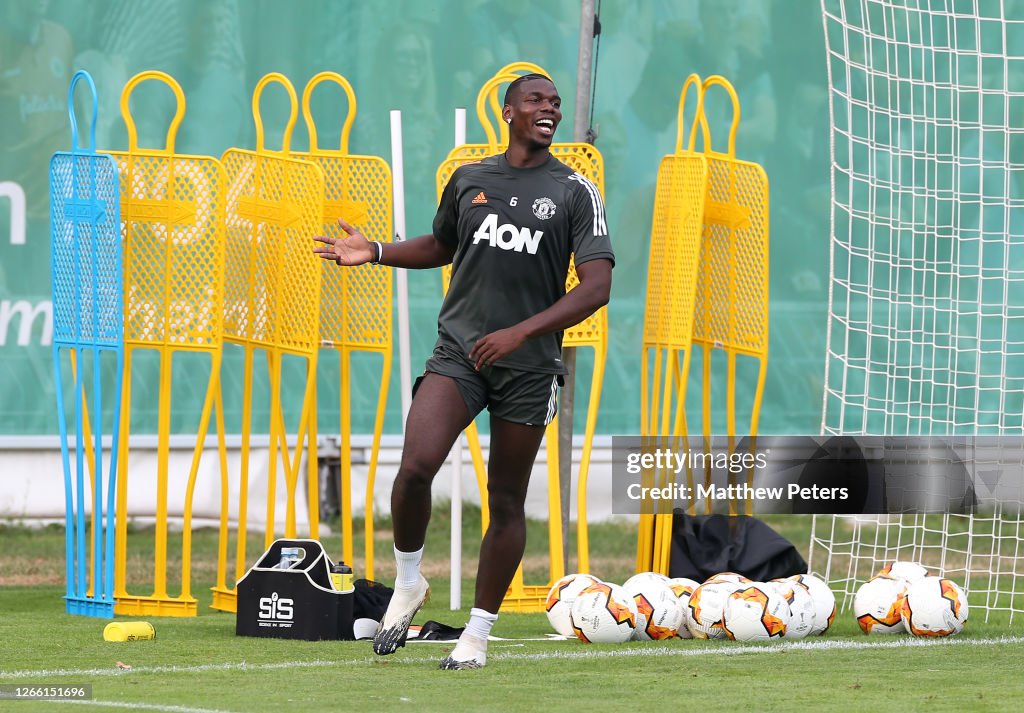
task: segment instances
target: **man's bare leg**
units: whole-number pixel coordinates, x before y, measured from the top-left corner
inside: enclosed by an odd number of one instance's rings
[[[421,381],[412,402],[406,424],[406,434],[401,463],[392,491],[391,501],[396,560],[398,567],[395,590],[387,611],[374,638],[374,649],[377,654],[388,655],[404,645],[411,620],[429,596],[429,587],[419,571],[420,558],[431,513],[431,485],[456,439],[470,422],[469,412],[454,379],[434,373],[427,373]]]
[[[545,429],[540,426],[527,426],[491,416],[491,444],[488,468],[488,500],[490,521],[481,545],[476,587],[475,604],[465,631],[454,650],[441,663],[441,668],[453,670],[479,668],[486,664],[487,635],[497,618],[497,612],[524,554],[526,539],[525,501],[530,476]]]

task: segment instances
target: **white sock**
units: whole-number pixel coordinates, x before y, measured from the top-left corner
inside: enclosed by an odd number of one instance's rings
[[[412,589],[418,584],[420,572],[420,565],[424,550],[423,546],[414,552],[402,552],[395,547],[394,551],[397,567],[397,572],[395,585],[395,589]]]
[[[470,618],[465,628],[465,633],[486,641],[494,624],[498,620],[498,615],[479,608],[472,608],[470,612]]]

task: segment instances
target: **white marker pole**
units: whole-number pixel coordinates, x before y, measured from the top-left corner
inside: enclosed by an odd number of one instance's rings
[[[462,434],[457,437],[451,452],[452,475],[451,480],[451,507],[450,560],[451,564],[450,581],[450,610],[457,611],[461,609],[462,529],[462,494],[461,490],[462,470]],[[462,146],[466,141],[466,108],[455,108],[455,147]]]
[[[409,335],[409,312],[407,274],[405,269],[396,269],[398,309],[399,355],[403,433],[412,398],[411,393],[412,389]],[[404,191],[404,174],[401,114],[400,110],[390,110],[392,157],[393,193],[394,226],[396,241],[403,241],[407,238]]]
[[[455,108],[455,147],[463,146],[466,142],[466,115],[467,110],[463,107]]]

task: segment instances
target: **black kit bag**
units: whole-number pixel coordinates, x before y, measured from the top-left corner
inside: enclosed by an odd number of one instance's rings
[[[679,508],[673,511],[672,537],[669,572],[670,577],[686,577],[701,583],[718,572],[735,572],[756,581],[765,581],[807,572],[807,564],[794,545],[763,522],[751,516],[730,516],[719,514],[692,516]]]

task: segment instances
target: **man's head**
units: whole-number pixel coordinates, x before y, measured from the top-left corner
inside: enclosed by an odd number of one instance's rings
[[[520,76],[509,84],[506,90],[504,98],[504,105],[508,105],[514,100],[516,96],[522,89],[523,85],[534,80],[543,80],[553,85],[549,77],[543,74],[537,73],[529,73]]]
[[[518,141],[542,147],[549,146],[561,118],[561,99],[552,81],[544,75],[534,73],[521,76],[509,85],[505,94],[502,117],[510,126],[510,141]]]

